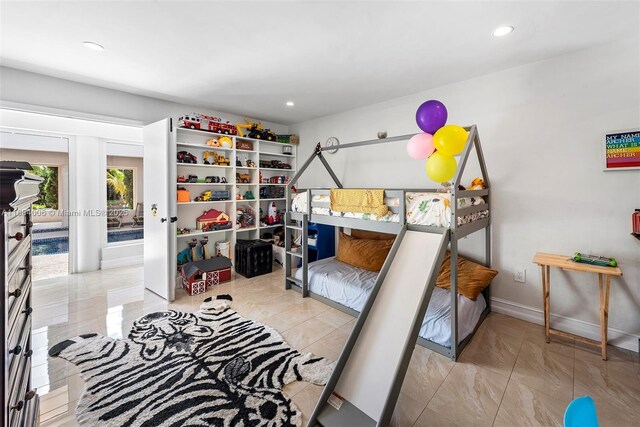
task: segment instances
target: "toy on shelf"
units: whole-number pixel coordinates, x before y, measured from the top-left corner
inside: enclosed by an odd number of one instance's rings
[[[182,251],[178,253],[177,257],[177,261],[178,265],[182,265],[192,261],[194,261],[196,255],[197,255],[196,251],[197,241],[195,238],[187,242],[187,248],[183,249]]]
[[[252,191],[251,190],[247,190],[244,195],[244,199],[247,200],[254,200],[255,198]]]
[[[189,190],[183,187],[178,187],[177,190],[177,202],[180,203],[190,202],[191,201],[190,194]]]
[[[207,176],[204,181],[206,183],[227,183],[227,181],[226,177],[211,176]]]
[[[284,175],[276,175],[278,176],[273,176],[269,178],[269,183],[274,184],[284,184],[286,180],[287,176],[286,178]]]
[[[229,222],[223,223],[209,223],[205,225],[203,225],[202,232],[215,231],[230,229],[232,228],[232,224],[229,220]]]
[[[260,187],[259,194],[261,199],[276,199],[285,197],[285,191],[284,187],[266,186],[262,186],[264,187]]]
[[[204,260],[210,259],[211,255],[207,247],[208,241],[208,236],[204,236],[200,241],[200,245],[198,248],[198,258]]]
[[[193,113],[179,117],[178,122],[178,127],[209,131],[229,135],[236,135],[238,131],[236,127],[228,121],[223,121],[222,119],[217,117],[204,115],[196,113]]]
[[[248,174],[244,174],[236,173],[236,183],[246,183],[246,184],[250,183],[250,175]]]
[[[217,190],[212,192],[211,199],[217,201],[223,201],[230,200],[230,192],[227,190]]]
[[[187,178],[185,176],[181,175],[180,174],[177,178],[177,182],[180,183],[185,183],[187,182]]]
[[[233,146],[233,142],[231,138],[227,136],[223,136],[219,138],[212,138],[206,141],[206,145],[211,147],[218,148],[224,148],[231,149]]]
[[[204,158],[203,163],[207,165],[211,164],[221,166],[230,166],[230,158],[220,155],[214,151],[204,151],[203,156]],[[213,158],[213,163],[211,163],[210,158]]]
[[[240,159],[238,158],[236,158],[236,167],[242,167],[242,163]]]
[[[207,288],[226,282],[231,280],[231,270],[232,264],[229,258],[219,256],[203,260],[190,262],[182,266],[180,270],[183,286],[190,295],[197,295],[206,292]]]
[[[210,201],[211,199],[211,195],[212,191],[211,190],[207,190],[203,192],[202,192],[200,196],[198,196],[193,200],[196,202],[203,202]]]
[[[198,176],[196,175],[189,175],[187,179],[187,182],[190,183],[197,183],[198,181]]]
[[[239,151],[253,151],[253,143],[250,141],[244,140],[240,140],[236,142],[236,149]]]
[[[179,151],[177,154],[177,162],[180,163],[190,163],[194,164],[197,163],[197,157],[194,155],[186,151]]]
[[[611,258],[607,257],[592,255],[587,255],[576,252],[572,259],[577,262],[584,263],[601,266],[612,267],[617,267],[617,262],[615,258]]]
[[[216,209],[209,209],[201,215],[196,218],[196,228],[199,230],[203,230],[204,225],[213,224],[214,227],[220,225],[224,225],[230,222],[230,218],[227,214]],[[218,229],[217,227],[213,229]]]
[[[254,161],[250,159],[247,159],[246,162],[246,167],[252,168],[256,168],[256,165]]]
[[[177,235],[181,235],[190,234],[192,229],[184,227],[186,228],[178,228],[177,231]]]
[[[294,134],[287,134],[283,135],[278,135],[277,138],[277,142],[285,144],[294,144],[292,145],[298,144],[299,140],[299,139],[298,135]]]
[[[277,135],[269,129],[264,129],[261,123],[257,122],[253,122],[250,120],[245,118],[245,123],[236,125],[237,130],[239,136],[243,137],[245,136],[243,130],[247,130],[247,137],[254,139],[261,139],[269,141],[277,141]]]
[[[260,160],[259,165],[260,163],[260,168],[281,169],[292,169],[291,165],[282,162],[278,160]]]
[[[247,228],[251,228],[255,226],[255,213],[251,208],[247,207],[238,207],[236,210],[236,220],[237,228],[240,229]]]

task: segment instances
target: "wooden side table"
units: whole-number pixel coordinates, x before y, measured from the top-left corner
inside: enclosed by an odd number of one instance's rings
[[[567,337],[591,345],[596,346],[601,348],[602,359],[607,361],[607,352],[606,348],[608,324],[608,311],[611,276],[622,276],[622,271],[617,267],[607,267],[575,262],[570,256],[542,253],[536,253],[533,262],[541,267],[542,273],[542,281],[544,316],[546,342],[549,343],[551,334]],[[598,275],[599,290],[599,303],[601,334],[601,342],[554,329],[550,328],[550,267],[556,267],[564,270],[586,272],[594,273]]]

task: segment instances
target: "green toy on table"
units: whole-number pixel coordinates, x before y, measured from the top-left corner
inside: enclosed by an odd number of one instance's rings
[[[614,258],[610,258],[601,256],[591,255],[586,255],[576,252],[572,259],[577,262],[584,263],[601,266],[613,267],[617,267],[617,262]]]

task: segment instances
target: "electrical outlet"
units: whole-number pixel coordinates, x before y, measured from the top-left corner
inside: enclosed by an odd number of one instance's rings
[[[514,272],[514,280],[517,282],[526,283],[526,269],[519,269]]]

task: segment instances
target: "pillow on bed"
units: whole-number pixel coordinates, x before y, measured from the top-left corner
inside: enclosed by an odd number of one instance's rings
[[[351,229],[351,237],[358,239],[382,240],[394,240],[396,235],[390,234],[377,232],[365,230],[355,229]]]
[[[457,293],[473,300],[489,285],[494,277],[498,274],[497,270],[491,269],[466,259],[458,255],[458,286]],[[448,250],[444,259],[437,279],[436,286],[449,290],[451,277],[451,258]]]
[[[340,232],[339,237],[338,253],[336,259],[347,264],[363,269],[376,272],[380,270],[390,250],[394,240],[392,239],[384,240],[362,239],[355,238]]]

